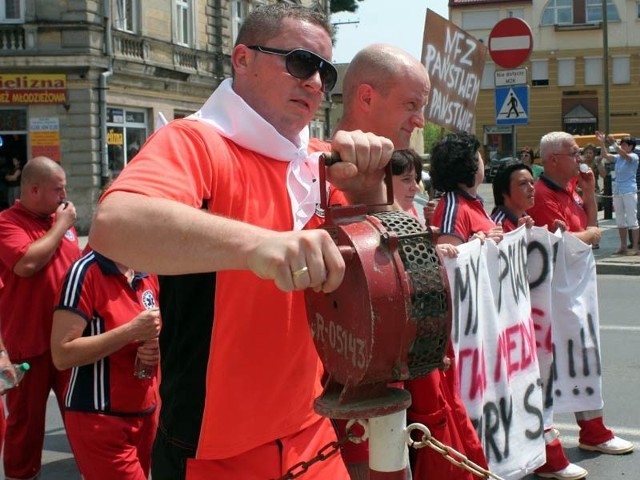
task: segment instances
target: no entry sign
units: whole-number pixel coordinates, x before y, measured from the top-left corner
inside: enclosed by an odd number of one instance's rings
[[[528,24],[523,20],[519,18],[511,17],[499,21],[490,32],[488,44],[490,56],[496,64],[504,68],[514,68],[520,65],[528,59],[533,48],[533,38],[532,31]]]

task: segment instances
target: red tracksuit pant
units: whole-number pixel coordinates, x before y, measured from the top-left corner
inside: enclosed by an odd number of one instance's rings
[[[12,479],[32,479],[40,472],[42,452],[44,440],[46,410],[49,393],[52,388],[56,395],[60,411],[63,412],[64,395],[69,382],[70,371],[61,372],[56,369],[51,359],[51,353],[48,351],[36,357],[11,360],[17,363],[28,362],[31,367],[24,377],[19,386],[10,390],[6,393],[7,415],[7,421],[3,459],[5,476]]]

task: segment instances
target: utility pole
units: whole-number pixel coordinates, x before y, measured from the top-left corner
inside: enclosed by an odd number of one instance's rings
[[[326,106],[325,109],[325,118],[324,131],[325,140],[331,139],[331,115],[332,101],[331,92],[327,92],[325,95]],[[325,0],[325,12],[327,19],[331,19],[331,0]]]
[[[609,94],[609,72],[608,49],[608,23],[607,0],[602,0],[603,44],[603,75],[604,97],[604,130],[607,134],[611,133],[610,130]]]
[[[609,96],[608,39],[608,23],[607,0],[602,0],[603,55],[603,76],[604,98],[604,129],[605,135],[611,134],[610,127]],[[611,174],[609,170],[603,180],[603,192],[605,196],[603,199],[604,218],[609,219],[613,218],[612,191],[612,179]],[[608,152],[602,152],[603,155]]]

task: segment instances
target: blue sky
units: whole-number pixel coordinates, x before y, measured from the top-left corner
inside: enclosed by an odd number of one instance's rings
[[[360,49],[372,43],[390,43],[406,50],[419,59],[421,54],[423,32],[427,8],[448,19],[448,0],[365,0],[358,3],[359,7],[356,13],[342,13],[333,15],[331,19],[333,23],[358,21],[358,24],[351,24],[337,25],[337,40],[334,50],[334,63],[348,63]]]

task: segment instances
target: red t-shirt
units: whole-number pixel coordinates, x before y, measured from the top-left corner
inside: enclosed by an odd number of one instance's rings
[[[511,232],[517,228],[518,218],[515,217],[512,212],[507,209],[504,205],[499,205],[501,206],[496,206],[490,216],[490,217],[496,224],[501,223],[504,233]]]
[[[68,267],[81,256],[76,232],[73,227],[67,231],[49,262],[40,270],[30,277],[21,277],[12,272],[15,265],[25,254],[32,243],[45,235],[51,229],[56,215],[41,217],[34,214],[25,208],[19,200],[13,206],[0,213],[0,276],[5,285],[0,296],[0,330],[4,342],[13,360],[18,360],[36,356],[50,350],[50,341],[55,295]]]
[[[307,427],[318,419],[312,408],[313,401],[321,392],[320,380],[322,368],[310,334],[303,292],[281,292],[272,281],[262,280],[250,271],[222,271],[216,273],[214,316],[207,373],[207,390],[197,456],[202,459],[220,459],[234,456]],[[203,122],[187,119],[172,122],[155,133],[121,174],[106,194],[118,190],[174,200],[198,209],[206,199],[209,212],[277,231],[293,230],[292,213],[286,185],[287,162],[276,160],[241,147],[219,135]],[[326,150],[327,145],[316,141],[310,145],[309,151]],[[322,219],[315,215],[305,228],[319,227]]]
[[[440,199],[435,209],[431,224],[440,228],[440,235],[451,235],[460,238],[463,242],[467,242],[474,233],[481,232],[487,234],[495,225],[484,209],[482,200],[478,197],[474,197],[466,192],[461,190],[456,190],[444,194]]]
[[[588,217],[584,207],[584,202],[580,196],[576,191],[576,182],[570,182],[564,189],[547,179],[544,174],[535,182],[535,203],[533,207],[526,212],[534,219],[535,226],[546,226],[551,230],[555,220],[561,220],[566,223],[568,232],[580,232],[585,230],[588,225]]]
[[[158,282],[155,276],[137,273],[131,284],[112,261],[95,252],[90,252],[73,264],[59,290],[56,309],[68,310],[82,317],[87,323],[82,337],[88,337],[105,333],[129,322],[142,311],[158,307]],[[94,413],[128,415],[152,414],[158,399],[156,375],[149,379],[138,379],[133,375],[134,365],[138,344],[131,343],[95,363],[72,368],[70,387],[65,396],[65,406],[67,410]]]

